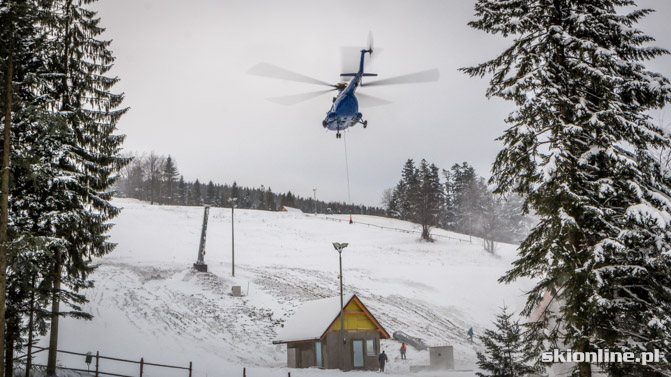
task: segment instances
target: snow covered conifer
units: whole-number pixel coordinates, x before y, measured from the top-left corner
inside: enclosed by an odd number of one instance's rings
[[[402,172],[402,178],[397,187],[398,193],[397,193],[400,205],[400,218],[406,220],[413,220],[415,215],[415,210],[413,205],[417,191],[418,180],[418,176],[417,170],[412,159],[408,159],[404,165]]]
[[[559,313],[544,313],[554,318],[562,329],[561,333],[537,331],[535,339],[542,344],[553,345],[560,341],[573,350],[585,352],[601,348],[624,352],[639,352],[659,349],[667,357],[657,364],[611,363],[597,366],[612,376],[634,376],[650,373],[671,376],[671,230],[671,189],[651,151],[657,148],[670,146],[669,139],[651,122],[646,110],[663,107],[670,99],[671,86],[666,78],[645,68],[643,61],[669,53],[664,49],[646,46],[652,39],[634,26],[652,10],[635,8],[632,0],[478,0],[475,6],[476,18],[469,26],[490,33],[513,37],[511,46],[500,55],[477,66],[463,69],[472,76],[492,75],[487,95],[500,97],[515,103],[518,109],[505,120],[510,126],[500,138],[505,143],[494,164],[492,181],[497,185],[497,192],[516,192],[525,198],[525,208],[534,210],[540,221],[519,248],[519,258],[502,280],[511,281],[520,277],[534,277],[539,282],[529,294],[525,313],[529,314],[539,303],[545,292],[555,289],[562,304]],[[581,376],[591,376],[594,366],[582,361],[574,372]]]
[[[104,32],[96,13],[86,7],[92,0],[55,0],[44,4],[51,17],[43,23],[50,34],[51,48],[48,61],[53,73],[49,95],[57,101],[52,108],[53,114],[66,126],[61,135],[65,147],[51,160],[51,164],[59,170],[58,178],[53,183],[52,191],[58,194],[59,216],[51,225],[55,236],[60,242],[49,249],[53,254],[53,267],[51,275],[53,286],[50,350],[47,371],[48,375],[55,375],[59,316],[68,315],[84,318],[91,316],[81,311],[79,305],[87,300],[79,291],[92,285],[87,276],[93,271],[92,258],[102,256],[112,251],[115,245],[109,242],[106,234],[112,226],[108,221],[117,215],[120,210],[111,204],[112,186],[118,176],[119,170],[130,161],[119,154],[125,136],[115,134],[117,122],[128,109],[120,107],[123,100],[123,94],[117,94],[110,91],[119,79],[108,75],[115,59],[109,48],[111,42],[97,39]],[[62,312],[59,306],[62,300],[73,310]]]
[[[429,165],[423,158],[416,173],[417,177],[417,182],[415,190],[415,194],[411,197],[415,221],[422,226],[422,230],[421,239],[431,241],[430,230],[438,224],[444,200],[444,195],[443,186],[440,181],[439,170],[434,164]]]
[[[477,352],[477,366],[486,373],[475,373],[479,377],[521,377],[537,372],[534,368],[527,364],[528,356],[526,352],[526,345],[524,341],[521,327],[518,321],[513,321],[511,312],[509,314],[505,306],[501,309],[501,313],[497,315],[495,325],[497,330],[485,330],[485,334],[479,337],[486,349],[486,354]]]

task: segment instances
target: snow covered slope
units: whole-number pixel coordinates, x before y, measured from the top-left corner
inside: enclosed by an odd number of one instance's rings
[[[343,253],[344,289],[346,294],[356,293],[390,334],[397,330],[422,339],[429,345],[453,344],[457,369],[474,369],[478,345],[466,341],[466,331],[472,326],[477,336],[488,326],[503,303],[515,310],[522,309],[524,290],[530,288],[530,281],[521,281],[511,285],[501,285],[496,281],[509,267],[515,253],[513,245],[500,245],[496,257],[486,253],[478,239],[469,244],[467,236],[441,231],[435,243],[420,242],[417,234],[400,231],[418,231],[416,226],[407,222],[377,217],[355,216],[352,226],[338,216],[244,210],[235,210],[235,277],[231,277],[231,209],[212,208],[210,214],[205,260],[211,273],[195,273],[191,267],[196,259],[203,213],[200,207],[151,206],[146,202],[117,198],[114,203],[124,208],[111,234],[111,240],[119,244],[114,252],[99,261],[101,267],[92,275],[97,285],[86,293],[91,302],[84,307],[96,317],[91,321],[64,319],[61,324],[60,349],[77,352],[100,351],[101,355],[158,363],[188,366],[190,360],[194,363],[194,376],[242,376],[242,367],[247,367],[247,376],[286,376],[286,346],[272,344],[280,327],[302,302],[338,295],[338,255],[331,242],[349,242]],[[408,349],[408,360],[400,361],[397,341],[383,341],[382,347],[390,356],[389,373],[406,374],[410,365],[428,363],[428,353]],[[137,374],[138,366],[102,361],[100,370]],[[144,376],[187,376],[184,372],[146,367]],[[87,368],[81,357],[59,355],[60,364],[70,367]],[[292,376],[338,376],[336,371],[292,370]],[[241,285],[244,297],[234,297],[229,294],[233,285]],[[472,376],[472,372],[450,374],[457,376]]]

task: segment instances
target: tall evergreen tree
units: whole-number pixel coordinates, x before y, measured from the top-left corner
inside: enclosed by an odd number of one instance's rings
[[[209,182],[206,189],[206,201],[205,199],[206,204],[210,205],[214,205],[215,203],[216,193],[214,184],[211,180]]]
[[[163,166],[162,177],[165,186],[163,192],[164,197],[162,202],[170,204],[176,203],[175,193],[176,189],[177,178],[179,177],[179,173],[177,168],[171,156],[169,154]]]
[[[545,292],[557,288],[557,297],[562,303],[560,313],[545,313],[557,321],[562,331],[535,331],[535,340],[540,344],[556,344],[560,341],[573,350],[585,352],[601,348],[624,352],[640,352],[658,348],[666,357],[660,363],[644,365],[633,363],[609,363],[599,366],[611,376],[638,376],[655,372],[664,376],[671,376],[671,259],[671,188],[651,150],[670,147],[670,141],[651,121],[645,111],[660,107],[669,102],[671,86],[666,78],[645,68],[643,61],[669,53],[664,49],[646,46],[652,39],[634,26],[652,10],[626,7],[635,5],[634,1],[598,0],[478,0],[475,6],[477,19],[469,25],[489,33],[511,36],[512,45],[498,57],[464,71],[473,76],[493,75],[486,95],[513,101],[519,108],[506,119],[510,127],[503,135],[504,148],[496,158],[492,179],[499,192],[516,192],[524,197],[526,207],[535,211],[541,220],[519,248],[519,258],[502,280],[507,282],[522,277],[536,278],[537,283],[528,296],[526,315],[536,308]],[[575,373],[581,376],[592,376],[592,365],[579,362]]]
[[[0,376],[12,373],[12,354],[21,307],[17,291],[26,292],[20,282],[26,274],[18,268],[17,257],[29,243],[39,241],[40,237],[31,232],[31,226],[23,226],[23,222],[17,220],[17,214],[26,215],[26,208],[38,209],[42,205],[33,194],[37,190],[45,188],[48,176],[44,163],[50,155],[51,142],[57,142],[52,138],[55,127],[49,114],[48,107],[52,99],[37,89],[47,86],[45,78],[49,72],[44,58],[47,45],[45,30],[38,24],[45,18],[45,13],[36,1],[7,1],[0,2],[0,123],[2,127],[2,159],[0,179],[0,333],[5,335],[0,341],[0,358],[7,358],[0,365]],[[17,201],[9,201],[10,195],[21,199],[21,209],[12,208]]]
[[[524,340],[519,321],[513,321],[511,312],[509,314],[505,306],[501,309],[501,313],[497,315],[495,325],[497,330],[485,330],[484,335],[479,338],[485,347],[486,353],[477,352],[477,366],[486,373],[476,372],[477,377],[522,377],[534,374],[538,371],[528,364],[528,354],[526,351],[527,347]]]
[[[415,216],[415,209],[413,205],[416,201],[418,178],[417,170],[412,159],[408,159],[404,165],[402,172],[402,176],[401,180],[397,186],[397,196],[400,203],[400,218],[406,220],[413,220]]]
[[[202,196],[201,191],[201,185],[198,179],[197,178],[192,187],[191,200],[191,205],[199,206],[203,204]]]
[[[257,208],[261,210],[266,210],[268,209],[266,195],[266,191],[263,185],[262,185],[260,190],[258,203]]]
[[[275,194],[273,193],[271,188],[269,187],[267,191],[266,192],[266,197],[267,209],[271,211],[277,211],[275,199]]]
[[[188,205],[187,195],[188,189],[183,176],[180,176],[179,180],[177,184],[177,203],[181,205]]]
[[[129,161],[118,154],[124,137],[114,134],[117,122],[127,109],[119,108],[123,100],[123,95],[110,92],[119,79],[107,75],[115,59],[109,49],[110,42],[98,39],[104,30],[99,24],[100,20],[95,13],[84,6],[92,2],[87,0],[54,0],[50,7],[51,19],[44,23],[50,28],[53,53],[49,61],[52,71],[60,73],[53,76],[52,97],[56,99],[58,105],[53,109],[67,127],[67,145],[57,162],[63,179],[54,187],[70,200],[63,202],[61,218],[53,224],[55,235],[62,243],[53,246],[54,263],[51,277],[53,290],[49,353],[47,371],[48,376],[55,376],[59,316],[70,315],[86,318],[88,314],[82,312],[79,306],[86,298],[78,291],[91,286],[88,276],[94,268],[90,258],[104,255],[112,251],[114,245],[108,242],[105,234],[112,226],[107,222],[120,212],[110,202],[112,194],[111,187],[116,178],[116,173]],[[64,312],[60,310],[61,300],[75,310]]]
[[[234,181],[233,186],[232,184],[231,189],[230,198],[237,198],[239,199],[241,195],[240,190],[238,186],[236,181]]]
[[[410,204],[413,208],[414,220],[423,227],[421,237],[423,240],[432,241],[430,233],[431,229],[439,224],[439,217],[442,212],[442,207],[444,200],[444,195],[443,186],[440,181],[439,170],[434,164],[429,165],[423,158],[417,171],[417,182],[414,195],[410,198],[414,201]]]

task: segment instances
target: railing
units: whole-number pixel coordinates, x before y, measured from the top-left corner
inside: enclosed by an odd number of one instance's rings
[[[192,377],[192,372],[193,368],[192,362],[189,362],[189,366],[185,367],[145,362],[143,357],[138,361],[103,356],[97,351],[95,355],[59,350],[56,352],[73,355],[82,356],[88,359],[90,356],[90,362],[95,357],[95,370],[88,370],[75,368],[63,367],[59,366],[58,369],[68,370],[81,372],[94,373],[95,377],[100,377],[100,375],[122,377],[134,377],[132,376],[100,371],[100,360],[107,360],[135,364],[139,364],[139,376],[143,377],[145,366],[149,366],[165,368],[178,369],[188,371],[188,376]],[[48,350],[48,348],[34,346],[32,347],[39,350],[31,353],[31,356],[42,351]],[[26,354],[13,359],[18,360],[30,355]],[[46,367],[45,365],[33,364],[33,366],[42,367]]]

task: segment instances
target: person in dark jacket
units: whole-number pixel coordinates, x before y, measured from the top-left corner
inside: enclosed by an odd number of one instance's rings
[[[382,352],[378,357],[380,369],[381,372],[384,372],[385,364],[388,360],[388,358],[384,351],[382,351]]]

